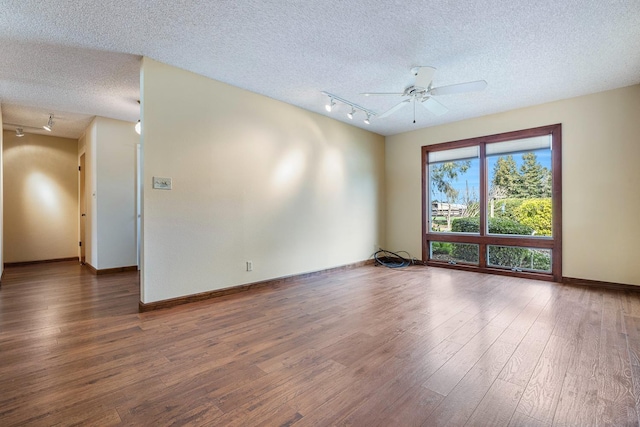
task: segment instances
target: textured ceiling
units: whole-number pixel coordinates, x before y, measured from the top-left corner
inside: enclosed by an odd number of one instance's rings
[[[461,1],[445,0],[353,0],[348,2],[325,0],[246,0],[199,2],[187,0],[114,0],[110,1],[0,0],[0,97],[5,122],[43,126],[51,111],[58,118],[55,130],[61,136],[78,137],[94,114],[134,122],[139,118],[139,60],[143,55],[194,72],[386,135],[640,83],[640,0],[550,0],[528,1],[484,0]],[[409,69],[419,64],[437,68],[433,83],[438,86],[483,79],[489,84],[482,92],[437,97],[450,111],[438,117],[419,107],[414,125],[412,108],[405,108],[389,117],[364,124],[360,114],[351,121],[346,117],[347,107],[328,113],[323,109],[326,99],[320,91],[327,91],[381,114],[402,99],[361,96],[361,92],[400,92],[413,81]]]

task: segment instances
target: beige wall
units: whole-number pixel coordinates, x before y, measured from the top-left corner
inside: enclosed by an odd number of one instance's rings
[[[144,174],[143,302],[149,302],[342,265],[369,259],[376,244],[384,245],[384,138],[314,113],[144,58],[142,72],[142,107]],[[152,176],[173,178],[173,191],[152,190]],[[244,263],[253,260],[254,270],[247,273]]]
[[[86,171],[85,175],[87,212],[86,223],[86,262],[98,270],[133,266],[137,265],[136,244],[136,219],[135,196],[136,170],[136,145],[139,141],[139,136],[135,132],[133,123],[99,117],[95,117],[79,142],[80,150],[84,150]]]
[[[638,216],[640,209],[640,109],[640,85],[541,105],[396,135],[386,139],[387,241],[391,249],[410,251],[417,254],[421,254],[421,171],[420,146],[558,123],[562,123],[563,139],[563,276],[620,283],[640,285],[640,271],[637,267],[640,227]]]
[[[3,187],[3,175],[4,177],[3,168],[3,139],[4,133],[0,131],[0,218],[3,218],[3,208],[4,204]],[[3,228],[3,221],[0,221],[0,281],[4,270],[4,266],[3,235],[4,235]],[[0,102],[0,130],[3,126],[2,107]]]
[[[25,133],[25,137],[19,138],[11,131],[3,131],[4,181],[4,262],[18,262],[76,257],[78,244],[78,217],[77,213],[78,199],[77,140]]]

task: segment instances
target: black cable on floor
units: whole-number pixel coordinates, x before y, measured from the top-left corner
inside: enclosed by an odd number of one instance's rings
[[[403,268],[409,266],[412,262],[412,261],[401,256],[399,254],[382,249],[381,249],[374,253],[374,258],[379,264],[389,268]]]

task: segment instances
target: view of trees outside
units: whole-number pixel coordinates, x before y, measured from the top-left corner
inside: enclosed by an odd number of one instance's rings
[[[550,148],[526,152],[487,156],[488,185],[487,194],[487,217],[489,234],[500,234],[533,236],[552,236],[552,181]],[[479,233],[479,159],[472,159],[432,164],[429,168],[431,207],[431,232]],[[488,252],[488,264],[503,267],[547,271],[551,270],[551,251],[525,248],[491,246]],[[432,257],[436,259],[477,264],[477,248],[470,245],[432,242]]]
[[[431,164],[429,170],[430,175],[431,207],[431,230],[443,232],[452,231],[452,222],[455,218],[479,216],[479,158],[474,159]]]
[[[551,194],[552,190],[551,158],[550,150],[540,150],[521,154],[512,155],[491,156],[487,158],[487,165],[489,173],[489,198],[487,206],[489,223],[494,218],[506,218],[531,228],[529,235],[546,236],[551,236],[552,214]],[[526,234],[521,231],[517,233],[493,232],[489,226],[489,233],[502,234]]]

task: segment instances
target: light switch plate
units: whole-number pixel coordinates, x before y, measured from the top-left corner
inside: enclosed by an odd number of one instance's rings
[[[171,190],[172,188],[172,180],[171,178],[161,177],[153,177],[153,189]]]

